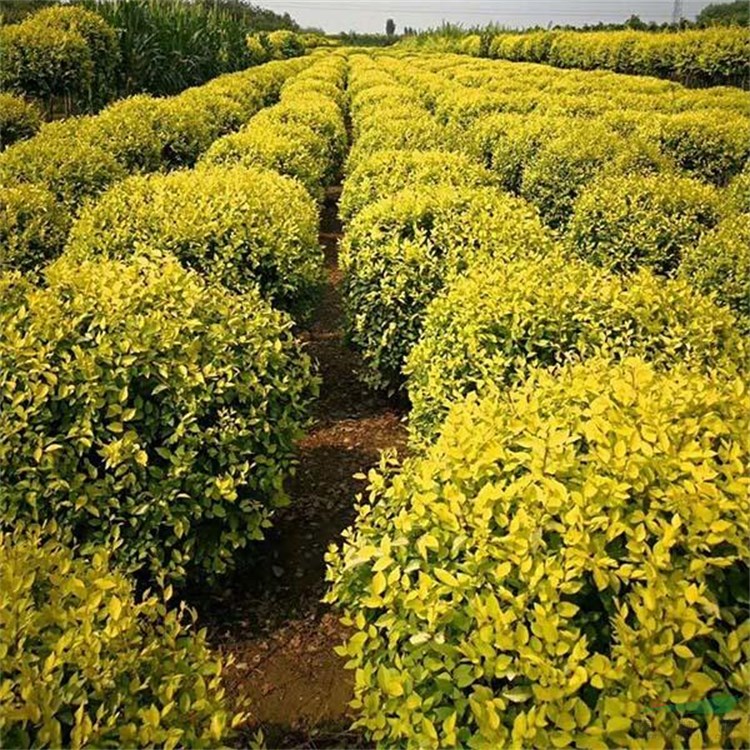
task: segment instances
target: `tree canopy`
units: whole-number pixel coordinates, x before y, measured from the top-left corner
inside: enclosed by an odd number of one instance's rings
[[[745,0],[735,0],[734,2],[722,3],[712,3],[707,6],[697,15],[697,24],[706,26],[715,25],[743,25],[747,26],[750,22],[750,4]]]

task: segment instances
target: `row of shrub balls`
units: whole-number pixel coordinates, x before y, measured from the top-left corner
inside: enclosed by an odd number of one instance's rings
[[[227,159],[209,159],[192,169],[150,171],[144,163],[98,196],[71,203],[70,231],[60,228],[59,246],[51,247],[40,229],[33,238],[41,252],[30,252],[29,232],[16,242],[15,269],[0,274],[0,509],[0,661],[0,745],[15,747],[119,746],[216,747],[245,716],[228,705],[220,677],[226,662],[208,648],[205,632],[194,628],[195,612],[173,601],[173,586],[190,581],[209,586],[232,566],[240,549],[263,537],[276,508],[289,502],[283,483],[294,467],[296,443],[305,430],[319,382],[294,330],[313,307],[322,277],[322,252],[318,242],[318,186],[276,171],[268,153],[232,140],[231,159],[220,138],[213,144]],[[253,111],[246,128],[259,118],[271,143],[290,128],[320,153],[322,183],[335,169],[346,139],[341,106],[346,76],[345,56],[314,56],[301,63],[274,63],[278,104]],[[100,114],[105,127],[113,110],[139,106],[137,97]],[[49,186],[19,183],[8,190],[50,190]],[[121,143],[120,154],[143,155],[134,144]],[[136,578],[151,587],[145,595],[133,582]],[[23,144],[29,155],[38,136]],[[247,75],[268,76],[261,67]]]
[[[410,456],[401,462],[387,454],[371,473],[354,523],[328,555],[329,600],[352,630],[339,652],[355,672],[356,726],[378,745],[406,747],[575,747],[596,750],[618,747],[746,747],[750,738],[749,705],[743,666],[750,656],[748,507],[750,451],[747,326],[741,309],[674,271],[682,252],[687,264],[703,223],[748,222],[740,203],[725,207],[713,188],[684,174],[606,174],[582,197],[568,235],[545,222],[533,202],[498,188],[492,168],[449,144],[456,124],[433,115],[442,90],[461,67],[451,56],[425,58],[426,75],[412,60],[351,56],[350,86],[355,137],[341,201],[347,224],[343,256],[349,337],[363,353],[372,385],[409,393]]]

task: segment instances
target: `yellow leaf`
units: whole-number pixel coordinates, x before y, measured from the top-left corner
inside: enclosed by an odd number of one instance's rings
[[[620,716],[610,718],[607,722],[606,729],[607,733],[614,733],[628,731],[631,725],[631,721],[628,717]]]
[[[575,718],[577,723],[580,728],[585,728],[589,723],[591,719],[591,712],[587,705],[583,701],[579,699],[576,704],[574,711]]]
[[[389,556],[385,556],[376,561],[373,567],[373,571],[378,572],[386,569],[392,564],[393,560]]]
[[[385,575],[381,572],[377,572],[373,578],[371,585],[371,593],[375,596],[379,596],[385,590],[386,586],[386,579]]]
[[[515,742],[522,740],[526,732],[527,724],[527,718],[525,713],[519,713],[514,720],[512,731],[512,736]]]
[[[447,571],[441,568],[435,568],[434,573],[437,579],[443,583],[450,586],[456,587],[460,584],[457,578]]]
[[[454,711],[448,718],[444,720],[443,725],[443,729],[445,733],[449,734],[454,730],[456,723],[457,717],[457,713]]]
[[[602,591],[606,589],[608,585],[608,577],[598,568],[593,568],[593,574],[594,580],[598,590]]]
[[[495,577],[499,580],[501,580],[508,576],[511,571],[512,567],[510,562],[505,561],[496,566],[495,571]]]
[[[223,728],[224,722],[223,722],[221,714],[217,713],[214,713],[211,718],[210,727],[210,733],[213,739],[217,741],[220,740],[223,733]]]
[[[702,673],[695,673],[688,676],[688,681],[696,691],[700,693],[701,697],[715,687],[715,682],[708,676]]]
[[[685,640],[690,640],[694,636],[697,631],[697,624],[691,621],[687,621],[682,624],[681,628],[681,632]]]
[[[721,722],[718,716],[713,716],[708,723],[706,733],[708,738],[712,745],[721,747]]]
[[[122,609],[122,605],[121,602],[117,596],[113,596],[109,601],[108,608],[110,614],[113,620],[117,621],[120,617]]]
[[[570,733],[566,732],[554,732],[550,737],[552,745],[556,748],[562,748],[569,747],[573,742],[573,737]]]

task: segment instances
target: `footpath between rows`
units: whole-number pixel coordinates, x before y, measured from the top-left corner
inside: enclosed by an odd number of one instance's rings
[[[341,288],[342,275],[337,261],[342,228],[337,214],[341,187],[329,187],[322,215],[320,240],[325,250],[327,283],[309,329],[302,334],[309,354],[318,362],[322,383],[313,426],[299,446],[299,465],[290,485],[291,504],[278,512],[265,540],[252,548],[252,557],[233,574],[222,592],[200,607],[202,623],[208,625],[213,641],[236,661],[227,671],[225,682],[230,698],[249,700],[250,723],[238,741],[245,748],[260,728],[269,748],[362,747],[362,738],[347,731],[351,721],[348,705],[353,696],[353,676],[332,649],[342,641],[343,629],[335,615],[320,601],[325,591],[325,550],[354,519],[354,499],[365,483],[354,478],[377,464],[380,450],[394,448],[403,453],[406,441],[403,409],[368,389],[358,379],[359,358],[344,342]]]

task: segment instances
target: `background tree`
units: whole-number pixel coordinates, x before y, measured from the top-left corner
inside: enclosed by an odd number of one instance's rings
[[[386,24],[386,35],[391,37],[395,34],[396,26],[394,21],[392,18],[388,18]]]
[[[626,28],[638,30],[644,30],[648,28],[647,24],[642,21],[638,15],[633,14],[624,24]]]
[[[734,2],[722,3],[713,3],[705,7],[697,16],[697,24],[701,26],[724,25],[742,25],[747,26],[750,22],[750,3],[746,0],[735,0]]]
[[[58,0],[0,0],[0,22],[6,24],[17,23],[30,14],[45,7],[56,4]]]

